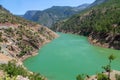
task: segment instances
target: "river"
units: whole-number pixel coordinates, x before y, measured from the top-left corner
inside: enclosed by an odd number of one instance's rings
[[[59,37],[55,39],[51,42],[45,45],[39,50],[39,54],[36,56],[29,58],[28,59],[24,61],[24,65],[30,70],[34,72],[38,72],[43,75],[47,77],[48,79],[49,80],[76,80],[76,76],[79,74],[85,74],[92,75],[100,72],[104,70],[101,67],[108,64],[108,56],[112,54],[115,54],[113,55],[117,57],[116,58],[112,63],[112,69],[119,70],[120,70],[120,52],[119,50],[115,50],[104,48],[99,47],[91,45],[88,41],[86,37],[82,36],[81,36],[70,34],[59,33],[60,37]]]

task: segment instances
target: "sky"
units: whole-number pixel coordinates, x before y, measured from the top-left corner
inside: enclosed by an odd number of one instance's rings
[[[91,3],[95,1],[96,0],[0,0],[0,5],[1,5],[11,12],[12,13],[18,15],[23,15],[26,11],[31,10],[43,10],[49,8],[53,6],[76,6],[86,3]]]

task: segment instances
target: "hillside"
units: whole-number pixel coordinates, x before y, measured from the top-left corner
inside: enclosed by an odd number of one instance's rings
[[[58,31],[67,32],[76,33],[82,35],[88,36],[89,37],[89,41],[93,44],[109,48],[120,49],[120,17],[119,19],[120,13],[120,0],[105,0],[105,2],[103,2],[103,3],[99,5],[86,10],[83,12],[77,15],[75,15],[69,19],[65,21],[61,21],[60,23],[56,23],[52,29]],[[97,0],[94,2],[97,3],[95,2],[99,0]]]
[[[100,4],[105,2],[109,0],[94,0],[96,1],[92,3],[89,7],[93,7]]]
[[[62,20],[70,17],[74,14],[76,14],[82,10],[86,8],[88,8],[86,7],[90,5],[88,4],[84,4],[82,5],[81,5],[77,7],[62,6],[54,6],[45,10],[41,11],[38,11],[34,10],[28,11],[24,14],[23,18],[37,22],[45,26],[50,27],[55,23],[60,20]]]
[[[22,61],[28,57],[35,55],[37,55],[36,54],[41,46],[45,45],[44,44],[49,42],[56,37],[57,37],[57,34],[56,34],[52,31],[47,28],[33,22],[31,22],[19,17],[17,17],[13,15],[7,10],[1,6],[0,7],[0,63],[4,64],[5,62],[6,65],[1,65],[0,66],[0,73],[4,71],[6,71],[6,69],[10,69],[7,73],[6,75],[10,75],[8,74],[11,73],[12,77],[17,75],[16,74],[20,75],[24,75],[20,73],[24,72],[23,73],[27,76],[29,73],[29,75],[33,76],[32,75],[36,76],[33,74],[32,74],[22,67],[16,66],[14,64],[14,63],[7,64],[6,63],[11,60],[13,59],[18,63],[16,64],[21,64],[21,60]],[[18,70],[18,72],[16,72],[15,75],[13,73],[13,72],[8,72],[14,70],[15,68],[16,67],[16,70]],[[11,68],[12,64],[15,66],[13,68],[12,66]],[[15,80],[13,79],[8,79],[11,80]],[[42,79],[37,79],[40,80],[44,80]],[[2,68],[3,71],[2,71],[1,71]],[[21,72],[21,71],[22,70],[24,71]],[[7,67],[2,67],[5,66]],[[19,70],[17,69],[21,69],[20,70]],[[26,72],[28,73],[27,75]],[[34,79],[29,79],[32,80]],[[1,76],[0,78],[1,80]],[[18,80],[20,80],[19,78]],[[28,80],[27,78],[26,80]]]

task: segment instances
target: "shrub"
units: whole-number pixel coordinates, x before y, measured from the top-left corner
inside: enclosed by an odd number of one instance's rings
[[[0,66],[0,70],[3,70],[6,74],[4,77],[5,80],[15,80],[17,80],[12,78],[16,78],[19,74],[20,75],[24,77],[27,77],[31,80],[45,80],[43,79],[42,79],[41,75],[38,73],[33,73],[33,74],[28,71],[24,68],[22,67],[24,66],[18,65],[17,66],[15,61],[9,61],[8,64],[1,64]],[[6,75],[7,75],[7,76],[6,77]],[[1,80],[1,77],[0,79]],[[10,79],[8,79],[8,78],[9,78]]]
[[[109,80],[107,76],[105,74],[99,73],[97,76],[97,80]]]
[[[120,80],[120,75],[116,74],[115,76],[116,80]]]
[[[76,80],[84,80],[84,75],[78,75],[76,78]]]

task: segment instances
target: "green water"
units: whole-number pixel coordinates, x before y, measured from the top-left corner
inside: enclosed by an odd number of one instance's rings
[[[108,63],[108,59],[107,58],[110,54],[114,54],[116,57],[117,58],[113,61],[112,66],[113,69],[120,70],[120,51],[109,49],[98,47],[92,45],[88,42],[86,37],[69,34],[67,34],[59,33],[60,37],[56,39],[42,47],[39,51],[39,53],[37,56],[33,57],[30,58],[25,61],[24,60],[24,65],[30,70],[36,72],[38,72],[42,74],[48,78],[48,80],[76,80],[76,76],[79,74],[85,74],[92,75],[102,71],[101,66],[103,66],[107,64]]]

